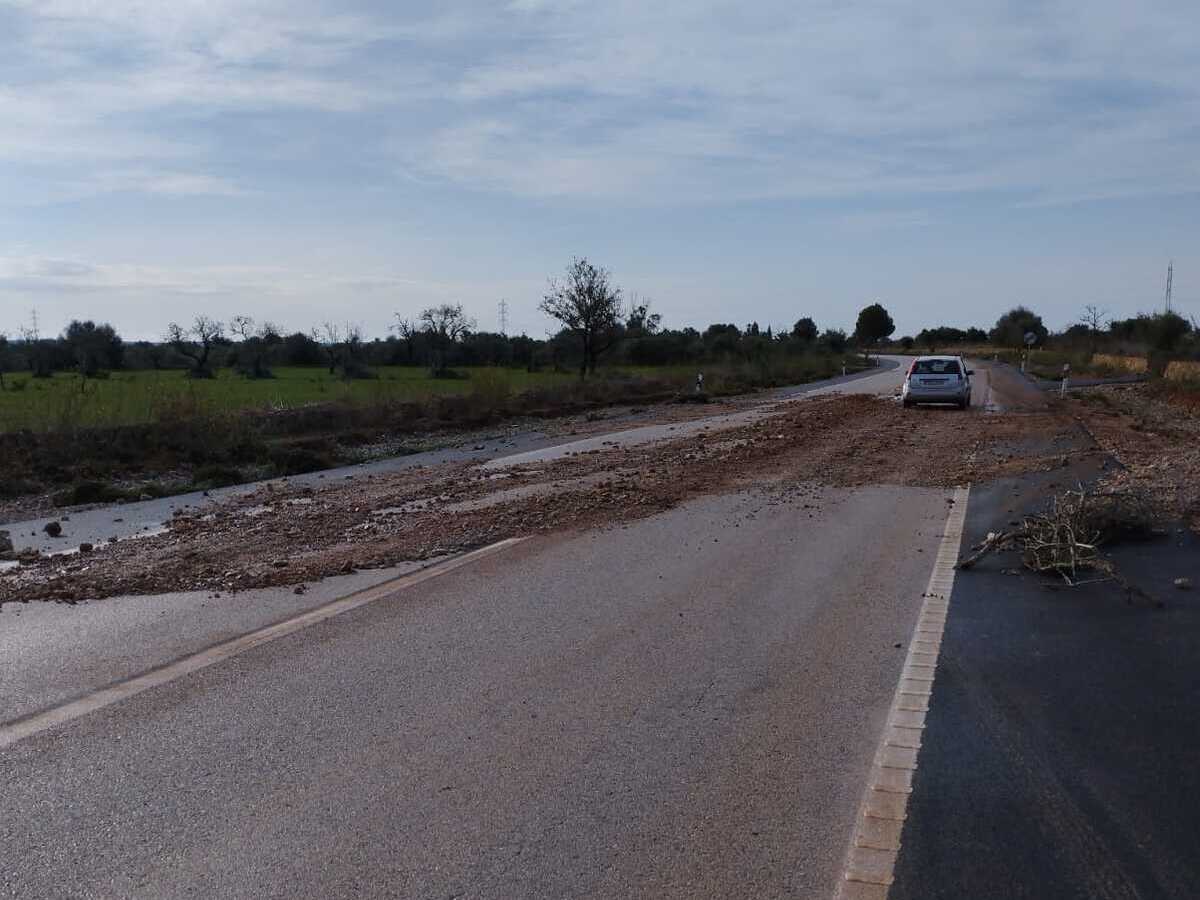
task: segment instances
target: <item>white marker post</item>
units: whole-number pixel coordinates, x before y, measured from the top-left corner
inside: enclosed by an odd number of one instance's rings
[[[1068,388],[1070,368],[1069,363],[1064,363],[1063,368],[1063,373],[1062,384],[1060,394],[1061,397],[1065,397]]]

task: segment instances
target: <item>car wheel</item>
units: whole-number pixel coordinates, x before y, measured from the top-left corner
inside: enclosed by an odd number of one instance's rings
[[[911,408],[915,405],[913,401],[907,397],[902,398],[902,406],[905,408]]]

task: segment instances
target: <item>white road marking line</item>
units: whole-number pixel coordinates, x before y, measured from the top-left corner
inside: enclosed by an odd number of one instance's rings
[[[936,672],[936,666],[953,585],[970,492],[969,487],[957,489],[947,522],[884,731],[872,768],[843,877],[837,891],[838,900],[885,900],[893,879],[913,776],[918,764],[922,736]]]
[[[0,725],[0,748],[5,748],[21,740],[236,656],[269,642],[286,636],[460,568],[522,542],[526,538],[510,538],[392,579],[332,601],[288,619],[216,645],[64,703]]]

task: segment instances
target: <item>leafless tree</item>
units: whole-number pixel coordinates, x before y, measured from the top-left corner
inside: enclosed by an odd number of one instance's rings
[[[1099,333],[1102,329],[1109,315],[1107,308],[1103,310],[1094,304],[1089,304],[1084,307],[1084,311],[1080,317],[1080,322],[1088,326],[1093,334]]]
[[[342,342],[343,338],[341,328],[333,322],[325,321],[319,330],[315,328],[311,335],[314,341],[320,344],[326,354],[329,374],[333,375],[341,364],[343,353]]]
[[[433,370],[435,374],[445,373],[448,369],[449,349],[456,343],[464,339],[475,327],[473,320],[468,319],[461,304],[443,304],[422,310],[419,318],[422,332],[427,335],[433,351]]]
[[[620,320],[621,308],[621,290],[610,286],[610,273],[589,263],[586,258],[575,258],[567,268],[566,278],[562,281],[551,279],[550,288],[540,305],[540,309],[578,335],[582,344],[581,378],[595,370],[597,358],[615,342],[615,330]]]
[[[232,334],[240,336],[243,341],[247,340],[254,334],[255,326],[255,322],[252,317],[244,315],[234,315],[230,321],[229,329]]]
[[[270,322],[264,322],[256,327],[255,319],[246,315],[236,315],[230,321],[230,332],[241,338],[236,350],[235,365],[239,372],[248,377],[257,379],[273,377],[268,365],[268,356],[271,346],[281,340],[278,327]]]
[[[330,375],[340,371],[344,379],[370,377],[370,372],[363,358],[363,340],[361,326],[347,324],[340,326],[328,321],[322,325],[319,332],[314,329],[313,338],[318,341],[326,352]]]
[[[391,328],[397,333],[399,339],[405,348],[406,361],[411,365],[415,360],[415,340],[419,330],[417,324],[410,319],[397,312],[395,316],[397,321]]]
[[[7,333],[0,331],[0,391],[5,389],[4,375],[5,365],[7,360],[8,338]]]
[[[195,378],[213,378],[213,372],[209,362],[213,347],[223,339],[225,330],[223,323],[204,315],[196,316],[191,326],[186,328],[176,323],[172,323],[168,326],[167,341],[181,355],[190,360],[189,376]]]
[[[1096,349],[1097,339],[1109,315],[1109,311],[1100,309],[1096,304],[1088,304],[1084,308],[1079,321],[1089,328],[1091,347],[1093,354]]]

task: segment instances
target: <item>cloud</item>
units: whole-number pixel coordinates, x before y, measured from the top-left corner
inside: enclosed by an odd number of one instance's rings
[[[395,172],[421,181],[498,194],[664,205],[760,198],[997,191],[1019,193],[1024,202],[1070,202],[1070,198],[1197,190],[1195,119],[1200,111],[1200,58],[1192,51],[1200,9],[1178,0],[1067,2],[1012,6],[976,0],[933,2],[696,3],[692,0],[597,3],[533,0],[384,4],[268,1],[26,0],[9,4],[11,26],[0,42],[0,115],[6,123],[0,159],[62,168],[40,174],[41,196],[53,200],[55,181],[114,181],[128,169],[171,170],[178,185],[217,188],[210,171],[270,158],[253,126],[278,121],[297,144],[313,146],[309,167],[322,166],[326,136],[347,128],[366,135],[363,154],[392,159]],[[166,181],[147,178],[138,189],[161,194]]]

